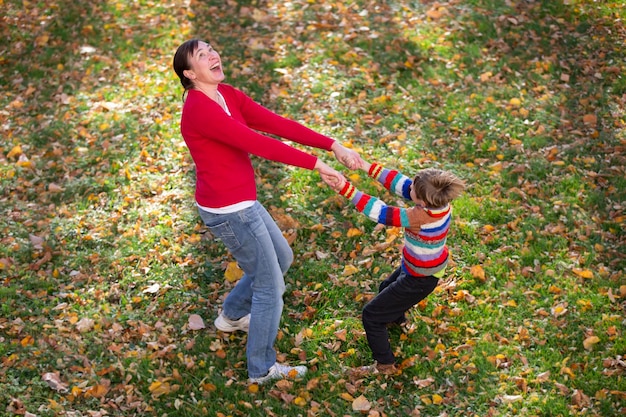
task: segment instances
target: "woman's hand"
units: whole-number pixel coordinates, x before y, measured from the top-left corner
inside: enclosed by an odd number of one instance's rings
[[[340,143],[336,141],[332,144],[331,150],[334,154],[337,160],[347,167],[352,170],[360,169],[362,165],[365,161],[360,157],[359,153],[351,149],[347,148]]]
[[[340,172],[329,166],[325,163],[319,159],[318,159],[315,165],[314,169],[318,171],[323,181],[329,186],[336,191],[340,191],[346,181],[345,177]]]

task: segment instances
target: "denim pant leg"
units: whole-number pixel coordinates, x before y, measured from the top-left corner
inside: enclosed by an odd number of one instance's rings
[[[281,318],[283,303],[282,296],[285,289],[283,274],[289,267],[293,258],[292,251],[280,230],[266,210],[257,202],[251,207],[235,213],[215,215],[201,211],[202,218],[214,234],[221,239],[244,272],[244,276],[230,293],[224,303],[224,313],[227,317],[236,318],[244,316],[249,310],[251,317],[247,346],[248,375],[253,378],[264,376],[277,359],[274,344]]]
[[[423,277],[419,278],[408,276],[402,271],[395,280],[388,285],[373,299],[363,309],[362,319],[367,338],[374,360],[382,364],[390,364],[396,362],[390,345],[387,324],[394,321],[412,307],[430,294],[436,287],[439,280],[435,277]]]

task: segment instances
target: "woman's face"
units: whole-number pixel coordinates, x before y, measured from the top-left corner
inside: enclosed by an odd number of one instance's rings
[[[185,76],[191,79],[196,84],[207,84],[216,85],[223,81],[225,77],[221,63],[221,59],[218,53],[208,44],[206,42],[200,41],[197,48],[189,58],[189,63],[191,68]]]

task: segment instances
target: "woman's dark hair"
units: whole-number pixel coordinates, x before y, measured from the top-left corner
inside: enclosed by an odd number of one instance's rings
[[[185,93],[194,86],[192,81],[183,74],[184,71],[191,69],[189,59],[194,53],[198,49],[199,39],[193,39],[186,41],[178,47],[173,59],[173,68],[179,78],[181,83],[185,90],[182,97],[184,97]]]

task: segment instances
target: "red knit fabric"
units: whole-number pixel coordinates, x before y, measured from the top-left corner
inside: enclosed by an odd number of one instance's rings
[[[196,202],[205,207],[218,208],[257,198],[254,170],[249,155],[253,154],[271,160],[307,169],[313,169],[317,161],[317,157],[296,149],[281,141],[257,132],[270,134],[308,146],[329,150],[335,141],[296,122],[280,116],[258,104],[241,91],[227,84],[220,84],[218,90],[224,97],[231,115],[230,116],[214,101],[198,90],[190,90],[184,103],[181,120],[181,132],[196,166]]]

